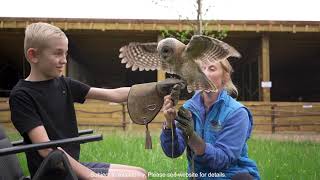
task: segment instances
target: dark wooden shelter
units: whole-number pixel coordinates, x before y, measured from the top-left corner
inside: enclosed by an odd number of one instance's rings
[[[47,22],[57,26],[64,30],[69,39],[69,51],[70,57],[67,69],[65,74],[96,87],[111,87],[128,86],[134,84],[159,80],[164,78],[163,72],[133,72],[120,63],[118,56],[120,47],[130,42],[152,42],[157,41],[162,30],[192,30],[191,24],[197,23],[193,21],[163,20],[135,20],[113,19],[64,19],[42,18],[0,18],[0,96],[7,96],[8,92],[20,78],[24,78],[28,74],[29,68],[23,54],[23,42],[25,26],[33,22]],[[207,21],[207,30],[226,30],[228,35],[224,40],[239,50],[243,57],[239,60],[231,60],[234,69],[233,80],[239,89],[240,95],[239,99],[245,101],[297,101],[320,102],[320,58],[320,22],[294,21]],[[266,84],[271,83],[271,87],[261,87],[262,83]]]

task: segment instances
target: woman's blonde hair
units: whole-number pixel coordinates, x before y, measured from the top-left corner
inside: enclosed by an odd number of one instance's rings
[[[27,52],[29,48],[38,48],[40,49],[46,46],[47,41],[51,38],[67,38],[64,32],[59,28],[50,24],[41,22],[37,22],[39,23],[33,23],[27,26],[25,31],[24,46],[24,52],[27,59]]]
[[[226,59],[219,61],[222,67],[224,72],[223,71],[224,79],[224,88],[227,90],[228,94],[235,98],[238,96],[238,91],[236,87],[232,81],[231,76],[232,72],[233,74],[233,69],[230,63],[227,59]]]

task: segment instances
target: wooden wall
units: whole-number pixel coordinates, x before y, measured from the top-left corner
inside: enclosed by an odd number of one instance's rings
[[[0,96],[0,122],[2,123],[6,123],[10,122],[10,118],[11,118],[10,114],[9,105],[8,98],[1,98]]]

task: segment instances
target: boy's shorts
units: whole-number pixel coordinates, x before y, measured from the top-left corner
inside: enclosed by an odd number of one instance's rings
[[[109,163],[93,162],[82,162],[80,163],[93,171],[98,174],[101,175],[107,176],[110,166],[110,164]]]

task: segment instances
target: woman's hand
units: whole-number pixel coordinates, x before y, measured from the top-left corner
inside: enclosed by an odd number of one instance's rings
[[[164,97],[164,100],[163,111],[166,121],[166,127],[170,129],[171,127],[172,129],[172,124],[175,118],[176,118],[176,114],[177,114],[175,109],[173,103],[171,95],[168,95]]]

